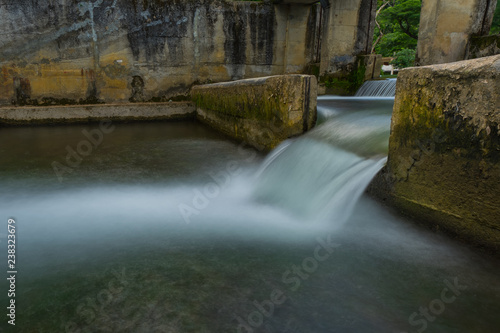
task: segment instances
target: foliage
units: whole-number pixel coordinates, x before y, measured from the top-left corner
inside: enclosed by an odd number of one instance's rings
[[[496,10],[494,14],[492,26],[490,31],[490,35],[499,34],[500,32],[500,0],[498,0]]]
[[[375,52],[384,56],[391,56],[400,51],[407,49],[415,50],[417,45],[419,22],[420,24],[421,0],[378,0],[378,7],[377,26],[375,30],[375,36],[376,44],[374,48]]]
[[[413,49],[403,49],[395,54],[395,58],[392,62],[392,63],[395,67],[400,69],[414,66],[416,54],[416,51]]]

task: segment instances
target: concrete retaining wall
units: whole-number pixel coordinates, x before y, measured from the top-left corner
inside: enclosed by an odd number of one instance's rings
[[[370,190],[418,220],[447,231],[478,246],[483,246],[496,251],[500,250],[500,97],[500,55],[468,61],[401,70],[398,77],[397,90],[391,128],[389,155],[387,166],[377,177]]]
[[[269,2],[259,2],[216,0],[96,0],[92,1],[66,0],[1,0],[0,6],[0,105],[48,105],[144,102],[162,102],[175,97],[189,94],[190,87],[196,83],[218,82],[288,73],[302,73],[307,70],[308,64],[318,62],[320,5],[274,5]]]
[[[194,119],[196,110],[194,104],[190,102],[173,102],[169,103],[147,103],[94,105],[76,106],[29,107],[6,107],[0,108],[0,124],[9,125],[44,124],[67,123],[79,123],[84,122],[97,121],[105,119],[122,121],[153,120],[169,120]]]
[[[287,138],[300,134],[312,128],[316,121],[317,86],[316,77],[307,75],[284,75],[222,83],[197,86],[192,89],[191,95],[197,106],[197,118],[203,122],[235,139],[244,141],[260,149],[271,149]]]

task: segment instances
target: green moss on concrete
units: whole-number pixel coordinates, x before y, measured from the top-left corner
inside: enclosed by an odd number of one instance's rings
[[[365,81],[365,74],[367,70],[364,57],[358,56],[356,62],[352,69],[348,72],[340,72],[332,74],[325,74],[320,77],[319,80],[320,83],[324,84],[327,89],[326,93],[333,94],[343,96],[353,96]]]
[[[419,103],[416,104],[409,99],[405,99],[401,104],[398,117],[399,121],[395,124],[393,130],[396,142],[392,143],[399,146],[417,147],[415,140],[436,140],[432,138],[436,135],[436,128],[443,132],[439,141],[444,140],[435,146],[434,151],[437,153],[445,153],[453,147],[454,150],[460,149],[460,156],[470,159],[487,159],[495,163],[500,162],[500,151],[496,148],[500,146],[500,139],[498,133],[495,129],[498,128],[498,124],[494,122],[489,121],[484,125],[491,130],[489,132],[485,129],[478,131],[477,126],[471,124],[470,120],[465,119],[460,115],[455,113],[453,109],[447,110],[443,110],[442,106],[438,106],[430,101],[430,97],[417,93]]]
[[[435,229],[443,230],[471,244],[500,251],[500,229],[498,201],[500,194],[500,142],[499,128],[500,118],[497,99],[498,83],[498,64],[500,60],[498,56],[473,61],[402,70],[399,75],[391,132],[388,165],[379,175],[370,190],[408,215]]]
[[[305,72],[307,73],[305,74],[313,75],[317,78],[319,79],[320,75],[320,68],[319,64],[309,64]]]
[[[210,92],[201,92],[193,94],[193,100],[196,104],[197,108],[208,110],[216,111],[220,114],[230,115],[237,118],[252,119],[268,121],[281,114],[279,99],[279,97],[269,96],[266,98],[255,98],[249,97],[254,94],[247,94],[235,95],[226,91],[222,92],[216,91]]]
[[[312,128],[316,118],[316,103],[317,87],[316,78],[304,75],[283,75],[200,86],[192,88],[191,95],[198,111],[197,117],[202,121],[232,137],[246,142],[260,149],[271,149],[290,137],[298,135]]]

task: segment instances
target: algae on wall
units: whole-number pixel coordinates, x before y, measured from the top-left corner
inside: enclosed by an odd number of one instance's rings
[[[301,134],[314,126],[316,119],[316,108],[317,90],[316,77],[307,75],[284,75],[197,86],[193,88],[191,94],[197,108],[197,118],[231,137],[254,146],[259,149],[269,150],[290,137]]]
[[[408,214],[477,245],[487,247],[496,251],[500,249],[500,208],[497,201],[500,196],[500,97],[500,55],[485,58],[448,64],[406,69],[401,71],[398,77],[397,90],[391,129],[388,164],[382,173],[378,175],[371,190]]]

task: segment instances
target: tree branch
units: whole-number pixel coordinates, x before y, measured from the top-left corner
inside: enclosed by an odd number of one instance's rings
[[[383,31],[378,21],[377,22],[377,18],[382,10],[390,3],[390,0],[386,0],[380,7],[376,12],[375,19],[375,23],[379,29],[379,35],[376,40],[373,44],[372,46],[371,53],[374,53],[376,45],[378,44],[384,35]]]
[[[414,39],[418,40],[418,36],[417,36],[411,32],[410,27],[410,26],[407,21],[406,24],[406,28],[403,24],[402,20],[398,20],[398,23],[402,31],[408,35],[410,37]]]

